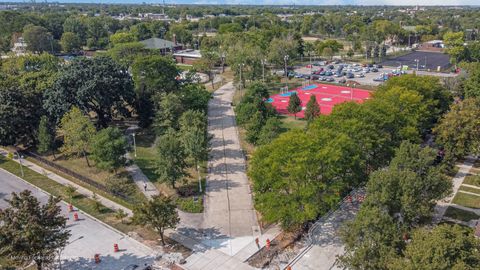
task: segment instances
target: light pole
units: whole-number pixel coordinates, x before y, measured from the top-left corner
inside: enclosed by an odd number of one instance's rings
[[[261,61],[262,67],[262,79],[264,83],[265,81],[265,66],[267,62],[267,61],[266,59],[262,59]]]
[[[18,153],[20,152],[16,151],[18,159],[19,159],[19,163],[21,172],[22,179],[24,176],[24,172],[23,168],[22,159],[23,157]]]
[[[287,61],[289,60],[289,56],[287,55],[285,55],[284,58],[284,63],[285,75],[286,79],[288,79],[287,68]]]
[[[222,73],[224,73],[225,62],[225,58],[226,58],[225,52],[222,52],[221,56],[222,64]]]
[[[418,72],[419,68],[419,59],[415,59],[414,61],[415,61],[417,66],[416,69]]]
[[[132,133],[134,148],[134,153],[135,159],[137,156],[137,151],[136,146],[135,133]]]
[[[203,192],[202,189],[201,177],[199,171],[200,173],[200,168],[198,164],[197,165],[198,178],[199,184],[199,192],[201,193]]]

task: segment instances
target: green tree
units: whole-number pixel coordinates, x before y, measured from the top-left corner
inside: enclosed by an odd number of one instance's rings
[[[62,215],[60,205],[61,198],[55,198],[51,196],[46,204],[40,205],[39,201],[33,196],[30,191],[26,190],[19,193],[12,193],[11,199],[7,200],[9,207],[4,209],[0,209],[0,250],[0,256],[10,256],[25,266],[34,261],[38,270],[45,269],[53,263],[59,250],[66,246],[70,233],[66,228],[66,218]]]
[[[480,97],[480,64],[479,62],[476,62],[472,63],[467,63],[463,65],[467,73],[467,78],[461,81],[463,87],[463,91],[465,98],[475,98],[479,99]]]
[[[140,125],[146,127],[151,124],[154,116],[154,101],[153,97],[159,94],[173,92],[179,90],[179,81],[177,81],[177,76],[179,76],[179,71],[174,62],[170,58],[159,56],[139,56],[134,60],[132,67],[132,73],[137,95],[137,100],[136,109],[140,119]]]
[[[257,210],[261,212],[263,219],[267,222],[279,222],[283,228],[288,230],[297,228],[306,222],[314,219],[319,215],[328,211],[330,207],[338,202],[340,193],[348,181],[352,170],[356,165],[352,164],[356,158],[352,151],[353,143],[344,135],[323,130],[318,132],[313,136],[306,134],[300,130],[292,130],[281,135],[270,143],[258,148],[250,163],[248,175],[252,179],[255,196],[255,205]]]
[[[377,207],[368,207],[362,206],[354,220],[347,222],[341,227],[340,234],[342,240],[345,245],[345,253],[339,257],[339,262],[342,267],[355,270],[368,269],[389,269],[389,264],[393,258],[397,257],[396,250],[403,248],[403,243],[401,239],[403,229],[397,225],[392,217],[382,209]]]
[[[180,127],[181,140],[184,147],[185,153],[192,161],[193,159],[193,164],[196,169],[198,179],[200,180],[199,162],[205,160],[208,155],[208,142],[207,125],[206,127],[207,120],[204,113],[197,111],[190,110],[183,113],[179,121]]]
[[[79,37],[74,33],[70,32],[64,32],[62,36],[60,42],[60,44],[64,52],[70,53],[73,52],[78,52],[81,48],[81,41]]]
[[[458,225],[439,225],[432,229],[422,228],[415,230],[412,236],[412,241],[408,243],[402,257],[395,259],[389,267],[389,269],[396,270],[404,270],[423,269],[427,270],[472,269],[477,269],[480,264],[480,256],[478,252],[480,248],[480,241],[472,234],[471,230],[465,229]]]
[[[305,118],[309,123],[311,122],[321,114],[320,107],[316,99],[315,95],[311,95],[311,96],[306,106],[305,114]]]
[[[245,125],[246,133],[246,140],[252,144],[256,144],[258,139],[258,137],[265,123],[265,119],[261,113],[260,111],[256,111],[253,115],[248,121]]]
[[[39,53],[47,51],[53,52],[54,46],[53,42],[54,42],[52,35],[48,31],[47,29],[41,26],[31,25],[26,25],[23,30],[23,38],[27,45],[27,50],[35,53]]]
[[[38,140],[37,151],[42,154],[44,154],[50,151],[52,151],[52,152],[55,156],[53,146],[54,148],[55,131],[51,126],[47,117],[46,116],[42,116],[40,120],[39,126],[38,129]]]
[[[118,128],[108,127],[98,132],[91,140],[92,158],[96,163],[97,168],[112,170],[116,171],[120,167],[125,164],[125,156],[127,149],[128,144],[126,138]]]
[[[88,153],[90,146],[91,141],[95,134],[95,128],[88,117],[83,114],[77,107],[73,107],[70,111],[65,114],[61,120],[60,124],[61,128],[64,138],[64,143],[61,150],[67,154],[83,155],[86,161],[88,166],[90,166],[88,158]]]
[[[130,76],[126,70],[108,57],[96,57],[92,59],[84,58],[75,59],[71,64],[65,66],[61,71],[53,86],[45,91],[44,107],[51,116],[58,119],[73,106],[77,106],[86,114],[94,112],[98,120],[97,125],[102,127],[106,127],[107,123],[111,121],[114,116],[130,116],[128,105],[133,105],[135,96],[133,89],[133,83]]]
[[[476,154],[480,153],[480,101],[474,98],[470,98],[452,105],[450,110],[439,122],[434,131],[437,143],[443,146],[447,155],[456,158],[462,158],[468,154]]]
[[[276,117],[271,117],[266,120],[265,124],[261,129],[260,133],[258,134],[258,138],[256,143],[259,145],[265,145],[271,142],[275,139],[281,134],[283,130],[281,125],[282,125],[281,121]]]
[[[161,135],[171,128],[175,130],[178,130],[179,125],[178,121],[181,116],[184,109],[180,98],[177,94],[173,93],[159,95],[157,99],[159,99],[153,125],[155,131],[157,135]]]
[[[137,41],[137,40],[134,34],[130,33],[122,32],[117,32],[109,37],[110,41],[110,42],[113,46],[124,43],[129,43]]]
[[[180,220],[174,203],[170,198],[163,197],[156,195],[151,198],[153,199],[144,202],[139,206],[134,209],[134,221],[139,224],[144,225],[150,225],[155,230],[159,233],[161,240],[162,244],[165,245],[164,235],[165,229],[174,229]]]
[[[80,40],[82,45],[86,44],[87,35],[86,32],[86,26],[84,22],[82,19],[76,16],[70,16],[64,21],[63,26],[63,30],[65,34],[67,32],[74,33],[78,36]]]
[[[296,114],[302,110],[301,104],[301,100],[300,99],[296,93],[292,93],[290,97],[287,109],[289,113],[294,114],[296,120]]]
[[[450,55],[451,59],[450,58],[451,63],[456,65],[459,61],[459,60],[465,53],[464,40],[464,36],[463,32],[446,32],[443,37],[445,44],[447,48],[446,50],[449,55]]]
[[[163,135],[158,138],[156,144],[158,156],[157,165],[157,169],[156,171],[159,176],[159,179],[163,182],[168,183],[174,188],[177,181],[188,175],[186,171],[187,165],[186,160],[186,156],[184,148],[182,144],[181,140],[178,135],[174,130],[170,129]]]
[[[109,49],[106,54],[118,63],[125,66],[131,66],[138,57],[149,55],[151,52],[145,48],[145,45],[139,42],[131,42],[129,43],[121,43],[117,44],[112,48]]]
[[[370,177],[367,187],[368,196],[366,202],[368,204],[373,204],[383,208],[392,216],[397,216],[405,226],[411,227],[429,221],[435,205],[436,201],[446,196],[451,190],[451,184],[442,172],[440,167],[435,165],[436,151],[428,147],[423,148],[419,145],[413,144],[409,142],[403,142],[398,149],[388,168],[374,172]]]

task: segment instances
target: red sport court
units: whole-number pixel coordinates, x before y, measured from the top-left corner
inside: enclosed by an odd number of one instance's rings
[[[342,86],[323,84],[314,84],[298,88],[292,91],[271,96],[267,101],[275,107],[278,113],[282,114],[293,115],[288,113],[287,108],[290,96],[294,91],[297,94],[301,101],[302,111],[296,114],[300,118],[304,117],[304,112],[306,105],[309,100],[311,95],[315,95],[322,114],[330,114],[334,106],[340,103],[352,101],[359,103],[363,102],[371,96],[371,92],[366,90],[345,86]]]

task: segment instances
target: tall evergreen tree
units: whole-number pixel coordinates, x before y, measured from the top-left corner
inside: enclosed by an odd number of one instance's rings
[[[301,101],[297,94],[296,93],[292,93],[292,94],[290,97],[287,109],[289,113],[294,114],[296,120],[296,114],[301,111]]]
[[[315,95],[311,95],[311,96],[306,106],[305,117],[305,118],[309,123],[321,114],[319,103],[318,105]]]

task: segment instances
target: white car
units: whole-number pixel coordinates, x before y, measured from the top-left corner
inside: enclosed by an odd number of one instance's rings
[[[362,72],[363,73],[356,74],[355,77],[360,78],[366,77],[364,76],[366,75]]]

